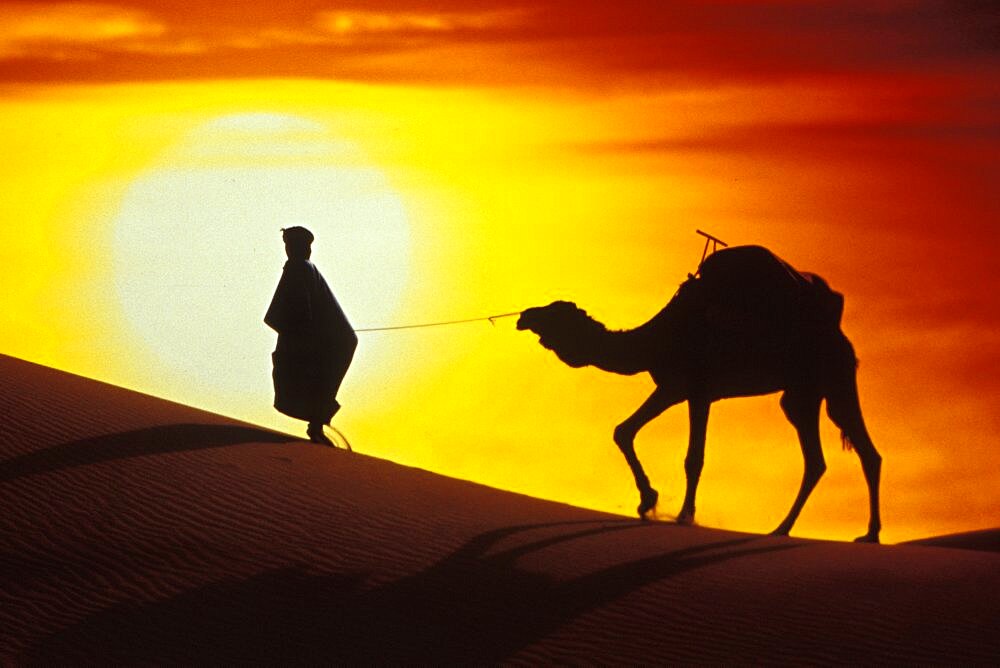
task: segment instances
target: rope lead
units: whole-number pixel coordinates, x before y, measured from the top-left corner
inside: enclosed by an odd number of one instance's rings
[[[356,332],[371,332],[423,328],[486,321],[495,326],[495,320],[513,316],[520,315],[522,311],[518,311],[475,318],[425,323],[395,326],[367,328],[361,328],[353,330]]]

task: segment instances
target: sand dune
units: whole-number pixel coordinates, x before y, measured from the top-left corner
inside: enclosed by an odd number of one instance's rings
[[[905,543],[907,545],[919,545],[994,552],[1000,553],[1000,529],[985,530],[961,533],[916,540]]]
[[[483,662],[637,663],[690,662],[1000,662],[1000,553],[922,546],[873,546],[778,538],[641,522],[524,497],[313,444],[204,412],[6,357],[0,361],[0,664],[158,663]]]

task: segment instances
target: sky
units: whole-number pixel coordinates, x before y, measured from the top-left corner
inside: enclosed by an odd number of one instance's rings
[[[861,401],[869,429],[883,457],[883,539],[892,541],[1000,525],[1000,459],[993,441],[1000,425],[1000,307],[998,163],[1000,144],[1000,10],[985,2],[590,2],[407,1],[242,3],[158,1],[123,3],[3,2],[0,19],[0,352],[295,433],[303,426],[272,410],[269,359],[275,336],[260,322],[284,260],[278,228],[302,223],[315,232],[314,258],[357,329],[479,317],[570,298],[611,328],[636,327],[661,308],[700,259],[703,229],[732,244],[764,244],[798,269],[821,274],[846,300],[843,328],[858,350]],[[610,433],[654,389],[651,380],[566,367],[509,319],[431,329],[364,333],[334,421],[359,452],[523,493],[629,515],[638,498]],[[702,525],[767,532],[782,519],[797,489],[802,464],[793,431],[772,396],[719,402],[712,410],[697,516]],[[823,418],[827,471],[795,527],[798,535],[845,540],[861,533],[867,518],[866,490],[855,454],[841,452],[835,429]],[[636,445],[669,516],[682,501],[686,411],[677,406],[641,432]]]

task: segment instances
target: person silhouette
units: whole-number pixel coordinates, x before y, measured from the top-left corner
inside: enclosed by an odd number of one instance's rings
[[[359,339],[325,280],[310,259],[313,234],[304,227],[295,226],[282,229],[287,261],[263,321],[278,333],[276,347],[272,355],[274,395],[274,407],[283,414],[308,422],[307,435],[312,442],[333,445],[323,430],[340,408],[337,393],[352,361]]]

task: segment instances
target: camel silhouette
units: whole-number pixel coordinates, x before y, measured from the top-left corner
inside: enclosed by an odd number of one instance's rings
[[[853,347],[839,327],[844,301],[819,275],[798,272],[762,246],[741,246],[720,250],[703,261],[696,275],[690,275],[666,306],[649,321],[632,330],[610,331],[571,302],[561,301],[523,311],[516,327],[539,334],[540,343],[572,367],[592,366],[626,376],[648,371],[657,386],[648,399],[614,430],[614,439],[632,471],[640,496],[638,515],[644,519],[659,500],[635,453],[634,439],[639,430],[672,405],[688,401],[690,429],[685,465],[687,488],[677,523],[688,524],[694,521],[696,491],[703,465],[707,422],[711,403],[720,399],[783,392],[779,405],[797,431],[805,463],[801,486],[789,512],[773,533],[787,536],[826,466],[820,443],[819,412],[825,398],[828,415],[840,429],[844,447],[858,452],[868,488],[870,505],[869,529],[857,542],[879,542],[879,485],[881,462],[862,417],[856,382],[857,362]]]

